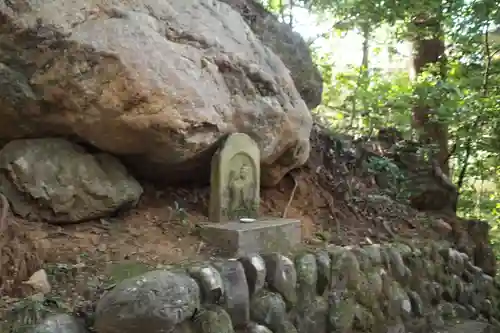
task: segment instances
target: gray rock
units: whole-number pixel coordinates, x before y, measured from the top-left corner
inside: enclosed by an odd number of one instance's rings
[[[245,333],[273,333],[271,330],[266,327],[265,326],[254,323],[250,323],[244,332]]]
[[[475,287],[471,284],[465,284],[464,287],[463,292],[459,295],[458,300],[459,303],[466,306],[473,302],[474,288]]]
[[[72,223],[106,216],[118,210],[131,208],[138,202],[143,190],[139,183],[130,175],[122,164],[115,158],[106,154],[91,155],[81,147],[58,137],[48,139],[32,139],[11,141],[0,150],[0,169],[2,176],[0,176],[0,191],[6,195],[11,203],[14,211],[18,214],[29,219],[40,220],[57,223]]]
[[[453,305],[455,313],[456,313],[458,318],[465,319],[471,319],[476,313],[476,311],[475,310],[472,314],[469,308],[459,304],[454,303]]]
[[[230,315],[232,322],[235,327],[245,326],[249,321],[250,310],[249,309],[250,304],[249,289],[243,266],[238,260],[226,260],[225,261],[215,262],[214,265],[219,271],[224,284],[225,293],[221,304]]]
[[[447,278],[447,280],[443,286],[443,299],[444,299],[449,302],[454,302],[458,297],[463,290],[462,282],[459,277],[453,274],[451,276]]]
[[[352,330],[355,318],[357,305],[354,300],[350,297],[342,297],[333,302],[330,301],[328,313],[328,321],[331,332],[337,332],[344,333],[351,332]]]
[[[403,319],[409,319],[412,313],[412,304],[408,295],[404,289],[394,280],[391,285],[391,289],[389,301],[389,315],[391,318],[395,318],[399,316],[403,317]]]
[[[353,325],[354,328],[361,331],[362,332],[373,332],[374,330],[375,323],[375,319],[372,313],[361,305],[357,305],[355,309],[355,313]]]
[[[357,287],[356,294],[356,298],[357,302],[365,306],[370,309],[376,307],[378,303],[378,298],[382,291],[382,279],[377,272],[369,272],[365,277],[364,273],[360,278],[360,282]]]
[[[316,293],[317,282],[318,278],[318,272],[317,267],[316,258],[313,254],[309,253],[299,254],[295,259],[295,264],[297,275],[297,284],[298,306],[306,306],[310,304],[314,301]]]
[[[441,302],[443,303],[439,304],[437,309],[438,311],[441,315],[444,320],[450,320],[456,318],[456,315],[455,308],[452,303],[446,302]]]
[[[213,304],[218,304],[224,294],[224,287],[222,279],[219,272],[215,268],[208,264],[196,264],[188,268],[188,273],[197,281],[200,286],[202,299],[201,297],[202,302]]]
[[[327,326],[327,320],[329,307],[328,303],[324,298],[320,297],[315,297],[314,301],[313,301],[306,306],[300,307],[297,312],[298,312],[294,322],[297,329],[298,333],[326,332]]]
[[[407,244],[399,242],[398,242],[391,244],[392,249],[393,248],[404,258],[409,255],[413,254],[415,251]]]
[[[331,259],[329,255],[326,251],[318,251],[316,254],[316,261],[318,274],[317,285],[317,295],[323,295],[327,289],[330,283],[331,275]]]
[[[448,261],[449,269],[450,269],[452,273],[459,274],[465,269],[465,263],[464,258],[466,258],[462,255],[466,255],[454,249],[450,248],[449,251],[449,256]]]
[[[266,266],[267,273],[266,280],[270,288],[283,296],[286,302],[288,307],[290,307],[296,304],[297,296],[296,292],[297,276],[296,270],[292,261],[288,258],[278,253],[274,253],[263,255]]]
[[[407,330],[406,330],[405,326],[402,322],[398,322],[388,327],[386,333],[397,333],[416,332],[421,332],[423,333],[424,332],[420,330],[418,331],[414,329],[416,328],[420,328],[421,324],[417,323],[419,322],[413,323],[411,321],[409,326],[413,329]]]
[[[277,332],[283,329],[287,320],[287,314],[285,301],[280,294],[262,290],[252,298],[251,305],[251,319],[259,324],[270,328],[273,332]]]
[[[162,333],[172,332],[178,324],[193,316],[196,310],[200,308],[200,290],[197,282],[186,274],[172,272],[164,270],[159,270],[146,273],[142,275],[124,280],[113,289],[104,295],[97,304],[95,316],[95,327],[99,333],[135,333],[139,332]]]
[[[491,300],[489,299],[483,299],[479,307],[480,310],[482,314],[486,316],[488,318],[494,315],[495,308]]]
[[[30,329],[30,333],[86,333],[88,332],[81,322],[72,316],[68,314],[56,314],[58,315],[53,315],[46,318],[40,323],[31,330]]]
[[[211,305],[200,310],[199,314],[196,315],[193,321],[193,325],[197,333],[234,333],[234,329],[230,317],[226,311],[220,307],[215,305]]]
[[[478,321],[469,320],[463,321],[457,323],[453,323],[449,325],[444,329],[439,332],[446,333],[466,333],[470,332],[479,333],[490,333],[497,332],[498,328],[497,326],[496,331],[489,323]]]
[[[332,278],[338,280],[342,280],[347,279],[347,283],[349,288],[353,289],[357,289],[359,283],[360,283],[362,275],[360,265],[357,258],[354,253],[348,250],[343,250],[337,257],[336,255],[336,260],[332,258]]]
[[[430,300],[436,303],[440,302],[442,299],[443,292],[443,288],[440,284],[436,282],[432,282],[430,285],[431,290],[430,293],[433,297]]]
[[[360,269],[364,272],[366,272],[372,270],[373,264],[372,266],[371,256],[363,249],[357,247],[351,250],[351,251],[356,257],[360,265]]]
[[[244,268],[247,281],[249,288],[249,293],[250,297],[263,288],[265,283],[266,277],[266,268],[265,263],[263,259],[260,255],[256,254],[248,254],[238,259],[242,264]]]
[[[495,290],[494,282],[493,278],[489,275],[482,273],[475,276],[475,286],[477,291],[484,294],[492,294]]]
[[[363,249],[366,254],[371,260],[374,265],[380,265],[383,263],[382,260],[381,248],[379,244],[374,244],[363,247]]]
[[[407,276],[408,270],[405,264],[401,255],[397,249],[390,246],[387,250],[391,265],[391,272],[393,275],[395,279],[396,279],[400,282],[408,281],[408,277]]]
[[[298,333],[296,328],[292,323],[292,322],[288,320],[284,322],[283,326],[276,330],[276,333]]]
[[[200,333],[196,331],[195,331],[193,322],[191,321],[185,321],[180,324],[176,326],[172,332],[173,333]]]
[[[422,317],[424,314],[424,304],[419,294],[414,291],[409,291],[408,294],[411,303],[411,307],[413,310],[413,314],[418,317]]]

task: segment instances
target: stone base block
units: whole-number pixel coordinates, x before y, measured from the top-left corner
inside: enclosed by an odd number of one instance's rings
[[[218,248],[225,254],[231,256],[239,256],[250,253],[258,253],[275,252],[286,253],[301,242],[301,220],[291,219],[267,218],[269,219],[260,219],[251,223],[234,222],[222,223],[208,223],[201,226],[201,236],[209,244]]]

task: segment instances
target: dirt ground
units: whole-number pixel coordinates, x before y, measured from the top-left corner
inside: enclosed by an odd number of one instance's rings
[[[162,192],[147,185],[142,199],[137,208],[120,216],[77,224],[58,226],[15,219],[22,226],[29,238],[39,242],[45,250],[45,261],[49,263],[79,263],[84,258],[89,258],[93,261],[112,262],[126,260],[140,261],[149,264],[167,264],[187,260],[208,258],[215,252],[197,236],[197,225],[208,221],[207,217],[209,189],[166,189]],[[261,215],[266,216],[296,218],[302,220],[303,241],[310,244],[320,244],[325,241],[341,245],[350,245],[387,240],[392,239],[383,227],[378,227],[371,222],[354,213],[342,202],[337,202],[325,191],[311,182],[312,176],[304,169],[293,176],[288,176],[274,189],[263,189],[261,196]],[[410,225],[402,223],[394,228],[399,235],[410,237],[427,230],[417,230]]]

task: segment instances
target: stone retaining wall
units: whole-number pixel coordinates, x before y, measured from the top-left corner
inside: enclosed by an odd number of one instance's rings
[[[125,280],[103,296],[96,307],[95,326],[98,333],[162,333],[175,332],[224,333],[237,332],[258,333],[409,332],[427,332],[434,327],[439,327],[450,318],[482,318],[498,326],[499,313],[498,308],[499,290],[494,279],[472,264],[468,256],[443,243],[428,245],[408,245],[399,243],[388,245],[373,245],[362,247],[332,247],[312,253],[302,252],[289,257],[279,254],[249,255],[233,260],[215,260],[209,263],[198,263],[172,269],[152,271],[140,276]]]

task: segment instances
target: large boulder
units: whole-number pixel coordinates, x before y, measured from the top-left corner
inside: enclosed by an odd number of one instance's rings
[[[16,140],[10,142],[0,150],[0,190],[11,202],[13,210],[18,214],[29,219],[40,220],[58,223],[72,223],[105,216],[121,209],[126,209],[136,204],[143,191],[141,185],[129,175],[125,167],[114,157],[103,153],[92,155],[79,146],[62,139],[52,138],[50,139],[38,139]]]
[[[278,21],[276,17],[270,13],[258,2],[254,0],[219,0],[226,3],[239,12],[262,42],[281,58],[284,63],[290,70],[292,77],[299,92],[309,108],[314,108],[321,103],[323,83],[321,74],[312,59],[310,51],[308,46],[300,34],[294,32],[289,25]]]
[[[207,164],[217,146],[228,132],[245,132],[258,142],[261,152],[263,185],[274,185],[291,169],[305,163],[310,152],[309,137],[312,121],[308,108],[298,92],[288,69],[279,57],[259,40],[241,16],[227,4],[212,0],[132,0],[124,1],[54,0],[44,2],[29,0],[22,3],[0,0],[0,104],[0,140],[51,135],[62,135],[81,140],[107,152],[118,155],[140,175],[163,181],[209,180]]]

